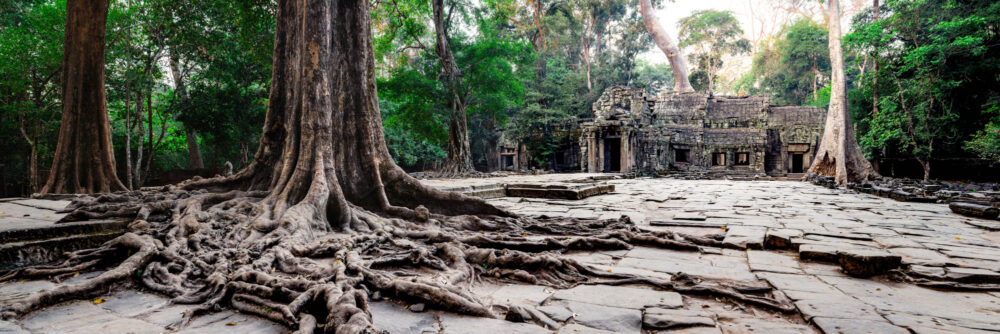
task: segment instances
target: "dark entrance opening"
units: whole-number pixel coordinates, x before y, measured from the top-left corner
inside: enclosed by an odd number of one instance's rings
[[[687,149],[675,149],[675,162],[678,163],[688,163],[689,161],[689,150]]]
[[[740,165],[745,166],[750,164],[749,159],[749,153],[745,152],[737,152],[736,155],[735,161],[735,165]]]
[[[804,164],[803,154],[792,154],[792,164],[791,173],[802,173],[803,171],[803,162]]]
[[[712,162],[713,166],[725,166],[727,165],[726,160],[726,153],[722,152],[717,152],[719,153],[713,153],[712,156]]]
[[[620,172],[621,168],[621,144],[620,138],[606,138],[604,144],[604,172]]]
[[[514,167],[514,156],[512,155],[503,155],[503,160],[501,168],[503,170],[514,170],[513,165]]]

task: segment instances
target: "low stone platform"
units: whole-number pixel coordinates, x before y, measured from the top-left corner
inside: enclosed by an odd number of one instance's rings
[[[15,198],[0,200],[0,271],[24,266],[49,262],[59,258],[63,253],[97,246],[123,233],[128,223],[118,220],[100,220],[66,223],[55,223],[66,215],[57,212],[68,205],[70,201],[61,201]]]
[[[603,181],[615,178],[615,175],[596,175],[592,176],[561,180],[556,182],[551,181],[527,183],[506,183],[502,182],[490,183],[480,183],[456,186],[438,185],[438,189],[463,193],[467,195],[488,199],[505,197],[540,198],[550,199],[579,200],[589,197],[614,192],[614,185]]]

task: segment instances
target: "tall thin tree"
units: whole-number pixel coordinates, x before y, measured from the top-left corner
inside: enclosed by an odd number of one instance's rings
[[[827,0],[829,8],[828,23],[832,81],[831,86],[831,93],[824,133],[809,172],[821,175],[834,176],[837,184],[844,187],[850,182],[857,182],[866,180],[877,175],[870,163],[863,155],[858,144],[854,128],[849,114],[841,37],[839,0]]]
[[[694,90],[689,81],[689,69],[682,53],[680,49],[674,44],[669,35],[660,25],[655,15],[653,6],[649,0],[640,0],[639,5],[639,9],[645,26],[655,43],[667,57],[673,72],[675,84],[674,85],[674,91],[679,92],[693,92]]]
[[[441,67],[442,73],[441,78],[448,93],[448,104],[451,112],[449,122],[447,159],[441,171],[442,175],[456,176],[469,174],[475,172],[472,162],[470,145],[468,135],[467,106],[464,93],[460,91],[462,74],[455,59],[448,34],[450,13],[446,15],[443,0],[431,0],[433,8],[433,17],[436,38],[435,51]]]

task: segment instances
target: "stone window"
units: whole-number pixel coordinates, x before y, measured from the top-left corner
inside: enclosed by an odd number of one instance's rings
[[[688,163],[689,161],[689,150],[687,149],[676,149],[674,150],[675,154],[675,162],[680,163]]]
[[[715,166],[725,166],[726,164],[726,154],[723,152],[719,152],[717,153],[713,153],[712,156],[712,165]]]
[[[735,165],[740,165],[745,166],[750,164],[749,157],[749,153],[745,152],[737,152],[735,156]]]

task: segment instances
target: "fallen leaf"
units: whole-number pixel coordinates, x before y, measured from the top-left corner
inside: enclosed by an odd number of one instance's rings
[[[227,326],[234,326],[238,324],[235,322],[230,322],[225,324]]]
[[[100,298],[93,300],[93,303],[96,304],[101,304],[105,302],[106,301],[102,298]]]
[[[960,240],[962,238],[958,237],[953,237],[957,240]]]
[[[612,269],[607,269],[607,272],[612,272]]]

